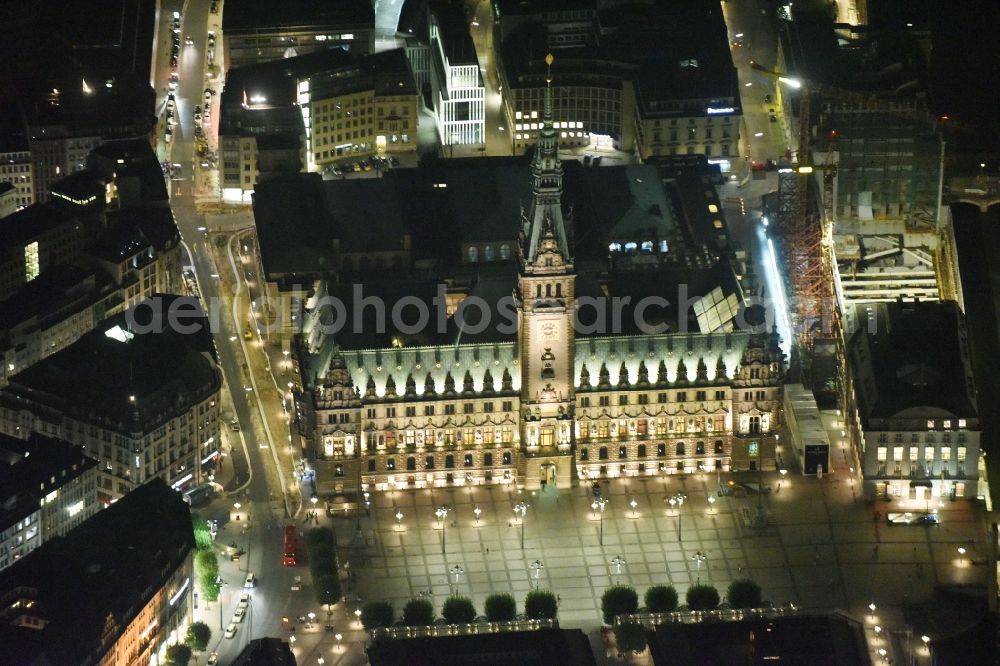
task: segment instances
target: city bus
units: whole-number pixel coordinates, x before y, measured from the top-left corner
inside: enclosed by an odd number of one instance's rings
[[[285,527],[283,563],[284,566],[296,566],[297,562],[297,540],[294,526],[290,525]]]

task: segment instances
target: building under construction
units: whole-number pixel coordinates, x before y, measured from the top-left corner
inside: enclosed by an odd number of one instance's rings
[[[853,319],[855,305],[900,300],[962,300],[958,282],[954,237],[948,209],[940,206],[944,145],[937,127],[927,110],[913,53],[880,52],[877,36],[860,33],[844,34],[820,16],[797,17],[785,26],[779,63],[788,76],[799,76],[800,90],[783,89],[780,102],[794,118],[793,149],[798,160],[782,171],[776,205],[778,225],[794,308],[792,321],[798,348],[793,356],[801,381],[812,388],[820,399],[843,395],[843,341],[858,325]]]

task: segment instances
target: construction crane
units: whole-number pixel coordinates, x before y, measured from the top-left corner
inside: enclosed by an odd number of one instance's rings
[[[751,61],[752,69],[800,92],[797,134],[796,163],[779,169],[778,211],[776,225],[784,237],[784,247],[794,305],[792,313],[796,352],[792,355],[805,379],[809,375],[810,353],[817,339],[839,338],[840,315],[833,292],[834,277],[833,254],[833,187],[837,163],[814,164],[811,153],[811,107],[814,97],[830,99],[849,104],[857,109],[876,110],[929,121],[931,116],[922,107],[899,100],[890,100],[871,93],[852,91],[810,81],[771,70]],[[823,200],[822,216],[817,206],[811,206],[810,176],[815,172],[822,172]]]

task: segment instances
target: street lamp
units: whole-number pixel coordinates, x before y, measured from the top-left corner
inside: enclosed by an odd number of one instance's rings
[[[539,581],[540,571],[545,567],[540,561],[536,559],[530,566],[533,571],[533,575],[535,583],[535,589],[537,590],[539,587]]]
[[[874,632],[876,636],[876,640],[877,640],[881,633],[882,629],[882,627],[878,625],[877,624],[874,628]]]
[[[715,513],[715,497],[712,495],[708,495],[708,513]]]
[[[312,496],[310,499],[312,505],[314,511],[318,502],[318,498],[316,496]]]
[[[397,510],[396,514],[395,512],[395,517],[397,521],[397,530],[401,530],[401,521],[404,515],[401,511],[402,510]]]
[[[669,502],[672,507],[676,506],[677,510],[677,525],[678,541],[682,542],[682,528],[681,511],[683,504],[686,499],[685,495],[681,493],[677,493],[670,498]]]
[[[442,554],[445,554],[446,542],[446,527],[444,520],[447,516],[449,512],[449,508],[442,506],[435,510],[435,514],[437,518],[442,531],[441,542]]]
[[[310,626],[314,621],[316,616],[314,612],[310,611],[307,615],[309,622]]]
[[[341,633],[337,632],[334,636],[337,642],[337,646],[338,652],[341,648],[341,642],[343,637]]]
[[[530,505],[524,502],[518,502],[513,508],[514,513],[520,516],[520,523],[521,529],[520,540],[522,551],[524,548],[524,535],[525,519],[526,513]]]
[[[473,510],[473,512],[475,516],[475,523],[477,527],[479,524],[480,516],[482,512],[481,508],[477,505]]]
[[[957,551],[960,557],[960,562],[964,564],[965,559],[966,549],[963,547],[958,547]]]
[[[359,624],[361,621],[361,609],[359,608],[355,608],[354,611],[354,617],[357,618]]]
[[[787,474],[788,470],[786,469],[780,469],[779,472],[780,473],[779,488],[781,487],[781,483],[785,478]]]
[[[638,503],[636,499],[632,498],[629,502],[629,504],[632,510],[632,517],[635,518],[637,517],[636,510]]]
[[[620,577],[622,568],[626,563],[625,559],[621,556],[617,555],[611,562],[612,565],[616,567],[616,586],[620,581]]]
[[[876,609],[877,608],[875,603],[871,602],[868,606],[869,609],[871,614],[871,621],[873,621],[874,623],[875,618],[874,614]]]
[[[451,574],[453,574],[455,578],[454,587],[452,594],[457,594],[457,588],[459,581],[459,577],[464,573],[464,569],[458,565],[454,565],[450,570]]]
[[[696,563],[696,584],[700,584],[700,568],[707,558],[706,554],[701,551],[697,551],[690,559]]]
[[[599,514],[600,525],[599,542],[603,547],[603,520],[604,512],[608,503],[607,499],[603,497],[598,497],[591,505],[593,510]]]

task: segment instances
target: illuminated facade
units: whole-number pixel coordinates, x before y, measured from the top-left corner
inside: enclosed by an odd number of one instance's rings
[[[157,476],[178,490],[204,483],[220,455],[219,412],[220,375],[214,360],[214,349],[198,334],[186,335],[168,330],[162,333],[133,334],[125,324],[126,315],[118,315],[59,352],[10,377],[0,396],[0,431],[21,438],[34,431],[77,444],[98,461],[98,500],[105,504],[118,499]],[[100,392],[79,391],[79,387],[96,381],[101,387]]]
[[[546,94],[538,147],[531,168],[531,199],[518,220],[517,275],[514,291],[517,327],[516,341],[335,351],[311,395],[312,430],[307,455],[322,477],[328,471],[333,484],[319,491],[348,492],[468,485],[518,483],[534,489],[545,483],[567,488],[573,480],[774,468],[775,433],[778,429],[783,358],[775,334],[734,331],[589,337],[574,329],[577,273],[573,258],[570,215],[563,210],[563,169],[558,157],[551,97]]]
[[[30,151],[24,150],[13,150],[11,151],[0,151],[0,182],[11,184],[15,189],[15,208],[22,208],[35,203],[35,197],[33,183],[33,168]]]
[[[344,159],[415,151],[418,102],[417,90],[403,48],[370,56],[344,67],[314,75],[298,82],[298,100],[303,112],[313,167],[320,167]]]
[[[0,434],[0,455],[5,463],[0,470],[0,484],[3,508],[0,512],[0,570],[5,568],[52,538],[63,535],[92,516],[99,508],[96,492],[96,461],[85,456],[82,449],[64,442],[33,434],[24,441]]]
[[[189,510],[181,497],[160,481],[146,484],[107,509],[102,510],[61,539],[50,541],[0,574],[0,654],[6,663],[96,664],[104,666],[151,666],[166,663],[166,646],[183,640],[191,611],[194,541]]]

